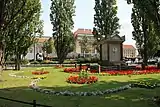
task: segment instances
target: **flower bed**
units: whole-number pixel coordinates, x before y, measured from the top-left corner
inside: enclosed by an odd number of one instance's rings
[[[105,73],[108,73],[110,75],[138,75],[147,74],[151,74],[160,73],[160,70],[156,69],[158,70],[154,69],[156,70],[145,70],[135,71],[131,70],[119,71],[109,71]]]
[[[146,66],[145,69],[148,70],[156,70],[158,68],[155,66]],[[141,70],[143,68],[140,66],[136,66],[136,67],[137,70]]]
[[[86,78],[78,76],[70,76],[67,80],[68,83],[81,84],[89,84],[94,83],[98,81],[98,78],[95,76],[88,76],[88,78]]]
[[[76,68],[66,68],[65,67],[64,72],[71,73],[76,72],[80,72],[80,67],[79,66]],[[82,69],[86,70],[87,68],[87,66],[81,66],[81,70]]]
[[[90,76],[88,75],[88,71],[86,70],[81,70],[79,74],[80,75],[74,76],[70,76],[67,80],[68,83],[81,84],[89,84],[94,83],[98,81],[98,78],[95,76]]]
[[[46,71],[33,71],[32,74],[35,75],[39,75],[48,74],[50,72]]]
[[[118,71],[116,70],[104,71],[100,72],[103,73],[103,77],[105,75],[117,76],[115,75],[135,75],[150,74],[156,74],[160,73],[160,70],[155,68],[154,70],[154,68],[152,69],[150,68],[146,70],[122,70]],[[65,67],[64,72],[71,73],[79,73],[80,72],[79,68],[66,68]],[[97,70],[90,70],[91,75],[93,73],[97,73]]]

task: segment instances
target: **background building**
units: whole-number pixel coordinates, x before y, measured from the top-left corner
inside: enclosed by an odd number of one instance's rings
[[[71,57],[74,58],[78,56],[78,53],[80,56],[84,56],[85,54],[86,58],[88,56],[95,56],[99,55],[94,45],[93,46],[94,41],[94,37],[92,33],[92,30],[90,29],[78,29],[78,30],[74,32],[75,44],[75,48],[74,52],[69,53],[67,57]],[[25,57],[26,59],[31,60],[36,59],[36,55],[39,53],[42,53],[45,57],[45,54],[47,53],[43,52],[42,46],[43,48],[43,43],[49,39],[51,37],[49,36],[45,36],[41,37],[42,38],[37,37],[37,42],[31,46],[28,50],[28,52],[26,56]],[[123,58],[135,58],[136,56],[136,48],[131,45],[123,45]],[[84,37],[83,39],[84,35],[87,39],[87,47],[86,45],[87,51],[83,52],[81,41],[83,41]],[[54,51],[50,54],[47,55],[50,57],[57,57],[56,52]]]
[[[134,46],[130,45],[123,45],[123,57],[126,58],[136,58],[136,48]]]
[[[74,32],[75,42],[76,42],[75,45],[75,53],[82,55],[84,54],[82,47],[81,41],[83,41],[84,37],[85,36],[86,36],[88,41],[87,40],[87,44],[88,44],[86,48],[87,48],[87,51],[85,51],[85,54],[89,54],[93,55],[97,54],[97,51],[94,45],[93,46],[94,40],[94,35],[92,34],[92,30],[90,29],[78,29],[78,30]]]
[[[24,57],[29,60],[33,60],[36,59],[36,55],[40,53],[44,55],[47,53],[43,52],[42,46],[43,48],[43,43],[49,39],[51,37],[49,36],[46,36],[42,37],[38,38],[40,37],[35,38],[37,39],[37,42],[31,46],[28,50],[28,52],[26,56]],[[53,50],[53,53],[47,55],[50,57],[56,57],[56,54]]]

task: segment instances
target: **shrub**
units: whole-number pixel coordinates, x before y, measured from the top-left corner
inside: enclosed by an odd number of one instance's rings
[[[21,64],[28,64],[29,62],[30,61],[26,59],[22,59],[24,60],[21,60]]]
[[[35,61],[31,62],[31,64],[39,64],[39,62],[38,61]]]
[[[15,61],[6,61],[5,64],[15,64]]]

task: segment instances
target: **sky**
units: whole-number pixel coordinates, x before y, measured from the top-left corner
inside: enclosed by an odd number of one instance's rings
[[[94,9],[93,9],[95,4],[94,1],[95,0],[75,0],[75,7],[76,5],[75,14],[76,16],[74,18],[74,27],[73,31],[77,30],[78,28],[93,29],[93,23]],[[133,28],[131,22],[131,18],[132,6],[127,4],[126,0],[118,0],[117,3],[118,9],[118,13],[117,15],[120,20],[119,19],[120,26],[121,24],[120,32],[120,36],[124,36],[125,34],[126,39],[124,43],[125,44],[130,44],[134,46],[135,46],[135,42],[136,41],[132,40],[132,32]],[[44,22],[44,29],[43,27],[44,32],[44,36],[52,36],[52,26],[50,22],[50,16],[49,18],[50,12],[50,8],[51,0],[41,0],[42,6],[42,13],[41,18]]]

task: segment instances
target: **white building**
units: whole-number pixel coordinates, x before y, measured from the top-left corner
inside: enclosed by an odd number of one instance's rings
[[[43,53],[45,56],[45,52],[43,52],[42,47],[43,47],[43,43],[49,39],[51,37],[45,36],[46,37],[37,38],[37,42],[31,46],[28,50],[28,52],[26,56],[24,57],[29,60],[33,60],[36,59],[36,55],[39,53]],[[56,57],[56,53],[54,52],[48,55],[48,56],[52,57]]]

